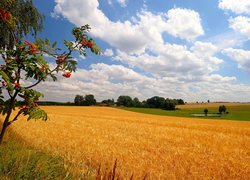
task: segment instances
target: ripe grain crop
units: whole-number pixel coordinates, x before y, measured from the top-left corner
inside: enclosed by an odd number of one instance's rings
[[[117,167],[116,172],[122,177],[126,179],[133,175],[134,179],[141,179],[146,175],[147,179],[250,179],[250,122],[227,121],[196,119],[175,117],[159,116],[136,113],[113,108],[101,107],[59,107],[43,107],[48,113],[51,119],[46,122],[38,121],[31,121],[27,122],[23,119],[13,124],[12,128],[28,143],[34,147],[50,153],[51,154],[59,155],[64,158],[65,162],[69,162],[73,171],[78,178],[83,178],[86,168],[90,166],[97,169],[101,162],[102,171],[111,168],[117,158]]]

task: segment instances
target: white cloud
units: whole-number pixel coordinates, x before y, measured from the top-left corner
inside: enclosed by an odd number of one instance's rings
[[[87,58],[83,55],[79,55],[79,56],[81,60],[85,60]]]
[[[219,8],[223,9],[224,10],[229,10],[237,14],[243,14],[241,13],[250,14],[250,1],[248,0],[220,0],[219,4]]]
[[[138,54],[134,55],[132,54],[128,54],[124,52],[118,51],[117,55],[114,59],[123,62],[121,63],[127,64],[132,67],[136,67],[145,71],[145,72],[149,72],[153,74],[151,75],[159,76],[178,77],[183,80],[190,80],[190,81],[194,80],[199,79],[203,76],[208,74],[216,70],[218,70],[219,66],[223,61],[212,55],[216,51],[216,47],[210,43],[196,42],[194,47],[190,48],[195,52],[190,51],[187,47],[181,45],[171,44],[166,44],[158,47],[156,53],[158,55],[150,55],[146,53]],[[204,49],[209,47],[211,51],[204,53]]]
[[[107,0],[108,4],[111,5],[112,5],[112,1],[111,0]]]
[[[126,0],[118,0],[118,2],[122,7],[126,7]]]
[[[56,5],[54,11],[56,14],[60,14],[66,18],[71,22],[79,26],[81,25],[88,24],[92,27],[91,33],[96,37],[98,37],[110,44],[112,46],[125,51],[134,51],[143,50],[148,42],[149,42],[144,33],[140,29],[139,25],[133,25],[130,21],[120,22],[121,21],[114,22],[110,20],[105,15],[99,8],[99,2],[96,0],[56,0]]]
[[[98,101],[105,99],[112,98],[117,99],[119,95],[128,95],[132,97],[137,97],[141,100],[143,100],[156,95],[165,97],[176,98],[182,98],[186,101],[205,101],[209,99],[212,101],[250,101],[250,99],[245,97],[250,97],[250,87],[243,84],[235,84],[236,77],[226,77],[216,74],[205,76],[198,81],[182,82],[175,77],[150,77],[140,74],[129,68],[119,65],[109,65],[101,63],[91,65],[90,70],[80,69],[75,73],[73,73],[71,79],[59,78],[57,82],[48,81],[41,84],[38,88],[45,94],[46,100],[65,101],[72,101],[77,93],[82,95],[89,94],[94,94]],[[211,93],[211,89],[213,89],[213,93]],[[239,96],[235,96],[236,92]]]
[[[204,35],[204,31],[201,24],[201,19],[199,15],[196,11],[188,9],[175,8],[168,11],[167,15],[168,19],[167,24],[167,32],[172,35],[179,38],[187,40],[193,40],[202,35]]]
[[[71,22],[77,25],[89,24],[92,28],[91,33],[96,37],[100,38],[114,47],[122,51],[131,52],[141,52],[150,47],[155,46],[160,43],[163,43],[162,32],[168,32],[172,35],[188,40],[193,40],[199,36],[204,34],[201,24],[201,20],[198,13],[192,10],[176,8],[169,10],[167,14],[162,13],[160,14],[154,14],[148,11],[144,10],[140,12],[130,20],[127,20],[123,22],[119,21],[112,21],[100,10],[98,0],[56,0],[56,5],[53,12],[66,18]]]
[[[211,43],[210,42],[206,42],[196,41],[192,47],[191,48],[192,51],[197,55],[202,57],[203,56],[209,56],[207,57],[214,55],[214,53],[218,51],[218,47],[217,47]]]
[[[210,42],[217,47],[218,51],[231,47],[238,47],[243,46],[243,45],[247,40],[247,38],[246,38],[239,33],[237,33],[233,31],[229,32],[226,32],[210,37],[205,40],[206,42]]]
[[[108,56],[109,57],[114,55],[114,53],[112,49],[106,49],[103,53],[104,56]]]
[[[231,28],[235,31],[248,38],[250,38],[250,18],[242,16],[239,16],[235,18],[230,18],[229,20],[230,28]]]
[[[239,68],[249,73],[250,73],[250,51],[247,51],[242,49],[238,49],[228,48],[223,51],[224,54],[228,56],[232,59],[236,61],[238,64],[238,68]]]
[[[219,43],[207,40],[207,42],[195,41],[196,38],[205,34],[203,30],[199,13],[190,9],[174,8],[165,13],[153,13],[145,9],[140,11],[133,17],[125,21],[112,21],[101,11],[98,0],[56,0],[56,6],[54,10],[56,15],[60,15],[76,25],[80,25],[89,24],[92,28],[91,32],[93,36],[97,37],[109,44],[112,49],[106,49],[102,55],[113,57],[123,65],[109,65],[101,63],[90,65],[89,69],[80,69],[69,79],[59,78],[59,81],[54,85],[49,82],[44,83],[41,89],[45,91],[49,99],[61,99],[63,93],[63,97],[73,99],[76,94],[93,94],[100,100],[107,98],[116,98],[120,95],[125,94],[138,97],[142,100],[150,97],[156,95],[173,98],[182,98],[187,101],[203,101],[208,99],[216,101],[250,101],[244,97],[250,97],[250,87],[247,85],[235,83],[237,77],[224,77],[218,74],[212,74],[217,70],[224,61],[215,56],[221,49],[238,43],[239,39],[224,37],[221,39],[216,37]],[[162,36],[165,31],[171,35],[189,41],[189,46],[166,43]],[[242,34],[246,35],[244,26],[234,26],[232,19],[232,28]],[[240,92],[239,96],[235,97],[235,94]],[[120,3],[125,3],[128,1],[120,1]],[[108,0],[111,3],[115,1]]]

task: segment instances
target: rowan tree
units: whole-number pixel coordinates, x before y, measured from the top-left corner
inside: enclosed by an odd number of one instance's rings
[[[25,40],[27,34],[35,36],[38,31],[41,30],[43,17],[34,6],[31,0],[6,0],[0,2],[0,52],[3,64],[0,65],[0,112],[4,117],[5,115],[0,134],[0,144],[1,144],[7,128],[14,122],[18,120],[21,115],[27,116],[27,120],[36,119],[47,120],[48,116],[45,111],[39,108],[38,102],[39,98],[43,97],[42,93],[34,89],[34,87],[50,78],[54,81],[58,80],[56,74],[61,73],[63,77],[70,78],[72,71],[73,73],[76,69],[77,62],[73,59],[72,54],[75,50],[86,57],[86,50],[88,49],[95,54],[99,54],[100,51],[95,42],[88,34],[90,27],[86,25],[72,29],[72,34],[74,37],[74,41],[64,41],[65,49],[63,50],[56,47],[57,43],[50,43],[49,39],[42,40],[37,38],[34,42],[32,42]],[[47,56],[51,56],[55,59],[54,66],[50,66],[46,59]],[[22,12],[28,12],[28,15],[23,15]]]

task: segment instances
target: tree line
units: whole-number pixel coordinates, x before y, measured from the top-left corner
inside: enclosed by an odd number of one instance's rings
[[[119,96],[116,102],[115,101],[114,99],[109,99],[101,101],[103,102],[97,103],[97,102],[92,94],[88,94],[90,95],[81,96],[83,95],[76,95],[74,100],[74,104],[78,106],[89,106],[99,104],[99,105],[110,106],[119,106],[128,107],[147,108],[156,108],[168,110],[175,110],[177,105],[185,104],[183,99],[172,99],[156,96],[150,98],[143,101],[140,101],[137,97],[133,98],[129,97],[131,96],[123,95]]]

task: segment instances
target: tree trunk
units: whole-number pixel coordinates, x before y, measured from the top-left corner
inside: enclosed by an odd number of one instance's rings
[[[16,91],[14,95],[10,100],[10,104],[9,107],[8,112],[4,121],[0,135],[0,145],[2,144],[3,138],[5,133],[8,126],[9,121],[12,111],[12,107],[13,109],[15,99],[18,93],[18,91]]]
[[[11,114],[12,111],[10,110],[6,117],[2,126],[2,129],[0,135],[0,146],[2,144],[3,138],[5,133],[8,126],[9,118]]]

